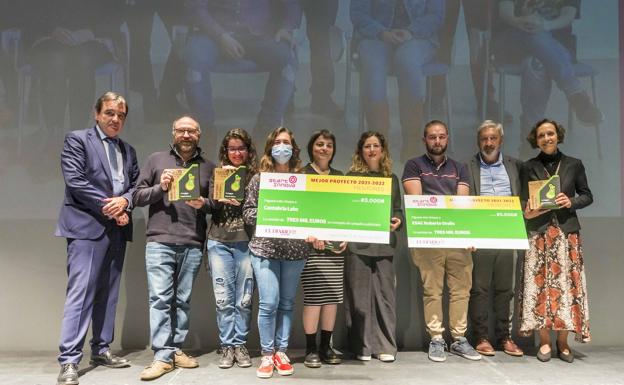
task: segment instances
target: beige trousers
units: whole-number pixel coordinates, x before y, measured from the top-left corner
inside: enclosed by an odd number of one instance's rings
[[[473,265],[471,252],[464,249],[419,248],[410,250],[413,263],[419,268],[423,284],[424,298],[424,317],[428,332],[432,338],[441,337],[444,331],[443,322],[443,311],[442,306],[444,282],[445,278],[449,291],[449,325],[451,334],[453,338],[464,336],[467,328],[467,314],[472,282],[472,269]]]

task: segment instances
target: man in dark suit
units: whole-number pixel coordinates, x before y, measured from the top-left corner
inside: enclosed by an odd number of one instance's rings
[[[513,250],[499,250],[491,249],[473,251],[473,281],[470,298],[469,311],[473,332],[476,338],[476,349],[481,355],[491,356],[495,354],[494,346],[490,343],[488,329],[489,322],[488,317],[489,312],[490,288],[494,290],[495,333],[498,346],[506,353],[513,356],[522,356],[523,352],[514,342],[511,338],[511,311],[510,302],[513,298]],[[501,150],[504,132],[501,124],[486,119],[480,126],[478,132],[478,139],[479,153],[472,157],[469,163],[470,179],[470,195],[509,196],[518,196],[520,192],[520,179],[521,161],[502,154]]]
[[[62,365],[57,384],[70,385],[78,384],[77,366],[83,355],[82,349],[90,322],[93,334],[91,341],[91,364],[112,367],[129,367],[129,361],[111,354],[109,346],[113,339],[115,315],[126,243],[132,239],[132,224],[129,216],[132,205],[132,196],[139,173],[135,149],[117,137],[123,129],[128,110],[126,102],[122,96],[108,91],[97,100],[94,113],[96,125],[92,128],[70,132],[66,135],[61,156],[61,167],[66,186],[55,235],[67,238],[67,265],[68,281],[61,332],[58,361]]]

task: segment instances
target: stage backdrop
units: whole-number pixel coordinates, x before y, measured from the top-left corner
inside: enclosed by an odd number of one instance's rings
[[[171,120],[190,107],[184,88],[190,78],[184,63],[190,22],[181,13],[180,1],[136,1],[133,7],[122,2],[91,0],[81,16],[93,18],[92,30],[112,45],[88,57],[98,60],[94,86],[73,90],[66,70],[61,89],[48,86],[45,70],[55,63],[41,48],[49,15],[38,14],[41,5],[52,2],[40,0],[0,1],[0,30],[3,34],[0,55],[0,268],[0,350],[55,350],[58,342],[66,282],[66,242],[52,236],[63,191],[59,157],[63,136],[68,131],[93,125],[90,109],[95,97],[111,87],[127,96],[131,108],[123,137],[136,147],[141,164],[151,152],[165,150],[171,140]],[[585,126],[576,121],[568,127],[568,101],[554,82],[545,113],[569,128],[562,152],[583,159],[595,200],[593,205],[580,211],[588,284],[592,342],[602,345],[624,345],[618,320],[623,319],[624,265],[621,249],[624,224],[622,217],[622,144],[620,110],[620,7],[617,0],[600,0],[600,6],[585,0],[572,26],[575,57],[595,70],[596,101],[605,118],[598,128]],[[343,48],[349,47],[352,34],[348,1],[340,0],[336,24],[345,34],[331,33],[335,74],[333,100],[348,111],[343,120],[310,111],[311,55],[304,18],[295,38],[299,63],[295,78],[294,109],[284,116],[283,123],[292,128],[302,149],[313,130],[330,128],[337,136],[337,153],[333,166],[346,172],[359,135],[359,71],[352,70],[349,98],[345,99],[347,67]],[[450,63],[449,86],[451,138],[450,157],[465,161],[476,152],[476,128],[480,121],[470,67],[471,57],[478,57],[480,33],[467,32],[464,16],[475,12],[459,10],[456,25],[450,17],[441,33],[437,61]],[[213,160],[218,143],[227,129],[234,127],[254,128],[268,74],[212,74],[214,119],[204,125],[201,147]],[[149,325],[144,255],[146,210],[135,210],[135,241],[128,247],[118,311],[115,347],[134,349],[149,346]],[[422,289],[417,269],[411,265],[403,231],[395,259],[397,274],[398,343],[402,349],[421,349],[426,342],[422,311]],[[209,350],[218,345],[213,295],[208,273],[204,267],[195,285],[189,346]],[[523,143],[528,124],[521,119],[520,76],[506,76],[504,153],[525,159],[537,154]],[[390,110],[390,145],[395,171],[400,177],[403,168],[402,145],[412,145],[414,157],[422,152],[419,130],[412,139],[400,124],[396,79],[391,77],[386,84]],[[432,86],[431,117],[446,119],[442,82]],[[295,322],[293,347],[304,346],[299,300]],[[77,11],[56,6],[62,21],[77,19]],[[341,310],[337,326],[336,346],[342,346],[345,338]],[[497,75],[491,83],[495,101],[501,98]],[[259,346],[254,317],[250,347]],[[582,87],[591,94],[589,78],[582,78]],[[447,1],[447,11],[460,1]],[[492,40],[502,36],[494,29]],[[471,55],[469,41],[477,48]],[[76,30],[82,27],[73,24],[66,27]],[[495,110],[486,115],[496,120]],[[450,54],[450,59],[441,53],[445,48]],[[320,77],[327,82],[327,72]]]

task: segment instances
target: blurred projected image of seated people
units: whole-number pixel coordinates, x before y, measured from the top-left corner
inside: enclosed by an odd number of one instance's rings
[[[405,1],[391,0],[352,0],[350,6],[351,18],[354,28],[354,38],[360,60],[361,84],[368,127],[388,137],[390,123],[386,84],[386,76],[392,73],[396,75],[399,92],[399,113],[404,143],[402,155],[403,161],[415,152],[419,138],[418,134],[422,123],[425,92],[425,79],[422,72],[422,66],[433,59],[438,42],[437,33],[442,24],[444,16],[444,0]]]
[[[592,126],[599,124],[603,119],[603,115],[589,98],[574,70],[576,43],[571,27],[574,20],[579,17],[580,0],[551,0],[539,1],[517,0],[499,0],[498,5],[499,31],[498,36],[494,36],[494,51],[500,62],[509,63],[523,63],[523,69],[521,87],[521,100],[522,110],[521,127],[526,129],[534,122],[544,118],[553,80],[566,96],[577,118],[581,123]]]
[[[300,24],[302,12],[298,1],[245,0],[236,2],[225,0],[208,1],[204,0],[187,0],[185,3],[193,28],[183,55],[187,68],[185,90],[191,112],[199,118],[201,125],[208,128],[214,125],[215,115],[212,100],[212,90],[210,76],[217,66],[224,63],[235,65],[238,60],[251,60],[263,71],[270,72],[261,109],[257,117],[255,136],[260,137],[279,126],[294,88],[296,60],[293,48],[294,44],[293,32]]]
[[[118,4],[111,1],[77,0],[41,1],[27,0],[31,5],[31,28],[26,30],[25,42],[32,42],[29,62],[33,64],[40,89],[40,102],[46,126],[50,131],[64,129],[66,106],[69,105],[70,128],[83,128],[88,121],[90,108],[96,85],[95,72],[97,67],[119,57],[114,43],[120,41],[120,31],[121,19],[116,17],[121,14]]]

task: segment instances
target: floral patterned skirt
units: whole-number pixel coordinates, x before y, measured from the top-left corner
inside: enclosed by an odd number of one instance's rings
[[[588,303],[585,274],[583,262],[581,239],[579,233],[571,233],[566,236],[557,225],[550,224],[545,233],[532,233],[529,238],[529,249],[525,255],[522,276],[522,289],[519,295],[519,312],[521,323],[519,333],[525,336],[530,336],[536,329],[568,330],[576,333],[575,340],[582,342],[590,342]]]

